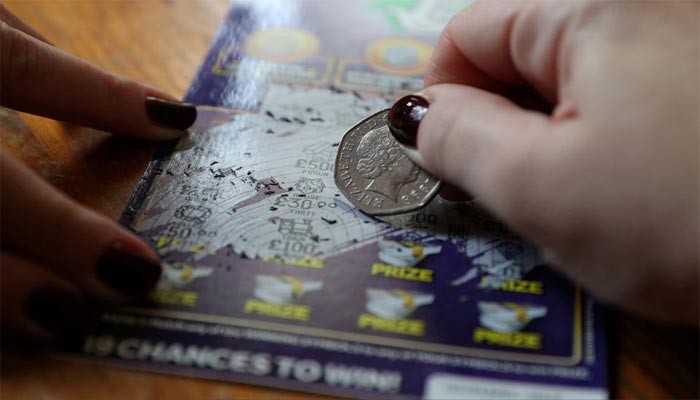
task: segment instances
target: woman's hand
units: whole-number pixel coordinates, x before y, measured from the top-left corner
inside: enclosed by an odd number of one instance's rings
[[[435,51],[421,95],[431,103],[418,128],[416,160],[425,168],[471,194],[511,226],[539,246],[554,267],[602,299],[646,315],[668,320],[698,321],[699,269],[699,88],[700,70],[698,4],[691,2],[574,2],[490,1],[474,4],[454,18],[444,30]],[[542,97],[555,107],[550,113],[535,110]]]
[[[2,333],[16,337],[45,339],[79,332],[96,319],[97,304],[101,301],[115,302],[132,300],[147,294],[159,278],[161,271],[157,255],[137,237],[109,219],[82,206],[56,190],[6,152],[0,149],[0,229],[2,245],[0,250]],[[0,88],[2,105],[14,109],[81,124],[123,135],[156,140],[166,140],[178,137],[195,121],[196,113],[194,106],[177,102],[169,96],[157,90],[105,72],[53,46],[37,33],[0,5]]]

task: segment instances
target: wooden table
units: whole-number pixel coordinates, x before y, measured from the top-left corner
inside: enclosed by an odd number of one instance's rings
[[[194,75],[229,4],[227,0],[57,1],[5,0],[5,6],[44,35],[56,45],[105,69],[151,84],[177,96],[182,96]],[[5,128],[0,143],[45,177],[50,182],[82,203],[115,219],[119,216],[155,147],[152,143],[115,138],[106,133],[0,109],[0,123]],[[149,373],[126,371],[47,357],[43,350],[2,346],[1,397],[8,399],[148,399],[307,399],[321,397],[237,384],[222,383]],[[694,328],[666,326],[643,321],[623,314],[611,312],[609,327],[610,388],[613,397],[635,399],[658,398],[699,398],[699,331]]]

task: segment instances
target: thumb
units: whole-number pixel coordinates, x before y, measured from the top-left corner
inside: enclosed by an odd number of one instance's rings
[[[477,200],[516,230],[534,239],[538,236],[538,227],[546,221],[541,204],[551,193],[552,181],[560,178],[552,168],[564,152],[552,148],[561,145],[559,138],[567,136],[553,133],[563,128],[566,123],[552,121],[547,115],[521,108],[504,97],[472,87],[453,84],[440,84],[426,88],[417,95],[426,99],[427,111],[419,112],[396,112],[403,100],[399,100],[390,113],[390,126],[408,126],[406,122],[392,120],[392,115],[412,115],[418,117],[417,140],[406,140],[406,133],[402,131],[403,137],[397,137],[396,129],[392,128],[392,132],[398,140],[406,144],[415,144],[416,148],[407,147],[407,155],[424,168],[444,180],[473,195]]]

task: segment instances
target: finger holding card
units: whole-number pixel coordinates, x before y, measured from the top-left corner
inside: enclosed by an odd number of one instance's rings
[[[0,228],[2,235],[2,330],[4,335],[32,340],[74,336],[95,321],[98,304],[130,301],[146,295],[158,279],[161,271],[157,256],[146,244],[111,220],[84,207],[56,190],[8,154],[0,150],[0,161],[2,177],[2,217]],[[0,5],[1,75],[2,105],[22,111],[94,127],[118,134],[148,139],[171,139],[181,136],[197,117],[194,106],[178,102],[158,90],[106,72],[54,46],[38,32]]]
[[[75,286],[58,275],[25,258],[8,251],[0,250],[2,303],[2,335],[25,341],[58,339],[80,334],[97,322],[98,307],[87,300]]]
[[[73,332],[81,327],[74,324],[90,322],[84,311],[94,308],[96,304],[130,301],[146,295],[160,277],[161,269],[156,254],[138,238],[107,218],[83,207],[56,190],[10,156],[0,152],[0,170],[3,187],[1,197],[2,271],[3,331],[12,335],[27,334],[34,338],[45,338],[53,334]],[[37,328],[31,318],[38,319],[44,330]],[[66,308],[55,315],[56,307]],[[72,322],[73,317],[80,319]]]
[[[172,97],[156,89],[104,71],[85,61],[51,45],[41,35],[3,8],[0,14],[0,37],[2,41],[0,66],[2,99],[2,105],[18,110],[88,126],[118,134],[154,140],[165,140],[180,137],[196,120],[196,110],[193,105],[178,102]]]

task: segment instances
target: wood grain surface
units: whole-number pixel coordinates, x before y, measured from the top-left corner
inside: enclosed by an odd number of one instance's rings
[[[229,5],[228,0],[62,1],[5,0],[3,4],[56,45],[105,69],[155,86],[178,97],[182,97],[205,54],[211,40]],[[3,108],[0,112],[0,145],[17,156],[57,187],[87,206],[117,220],[156,146],[152,143],[114,137],[107,133],[19,113]],[[321,398],[312,395],[234,384],[134,371],[128,371],[79,362],[48,357],[44,349],[16,347],[3,342],[1,357],[0,396],[5,399],[303,399]],[[699,398],[699,333],[697,328],[660,325],[611,311],[609,315],[609,356],[611,397],[624,399]]]

